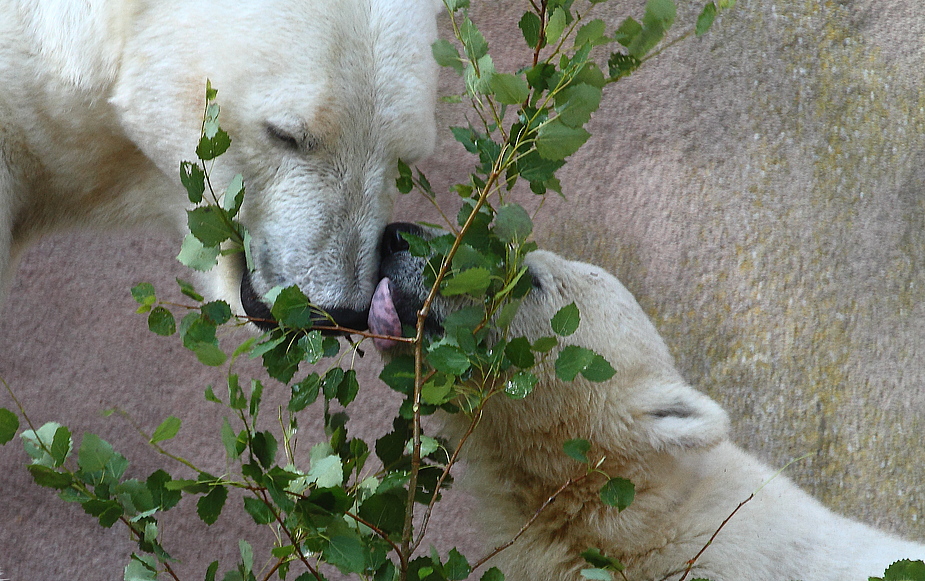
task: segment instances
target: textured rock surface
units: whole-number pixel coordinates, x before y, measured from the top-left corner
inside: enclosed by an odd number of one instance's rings
[[[833,509],[924,541],[925,471],[922,438],[925,403],[925,111],[925,20],[917,0],[741,0],[705,39],[682,43],[610,89],[592,124],[593,138],[560,175],[569,200],[548,199],[536,230],[540,245],[609,267],[632,290],[663,333],[686,377],[731,410],[736,440],[777,467],[809,454],[786,471]],[[11,383],[37,421],[57,420],[110,439],[132,459],[135,476],[151,471],[157,460],[125,420],[100,417],[98,411],[120,405],[149,430],[170,413],[185,420],[178,449],[220,472],[224,452],[206,437],[220,424],[214,407],[202,400],[202,388],[221,377],[200,369],[175,341],[151,335],[137,315],[127,289],[142,279],[167,290],[184,270],[172,261],[176,242],[143,234],[57,236],[28,252],[0,322],[0,375]],[[118,579],[131,546],[121,529],[102,530],[75,505],[66,505],[31,484],[18,445],[0,448],[0,568],[9,579]],[[236,537],[253,525],[224,516],[211,530],[192,517],[167,524],[189,579],[199,579],[216,546],[230,568],[237,551]],[[505,2],[491,0],[478,15],[503,68],[521,47],[521,39],[501,29],[520,16]],[[357,433],[371,435],[384,431],[394,398],[381,387],[364,393],[355,413]],[[433,184],[441,188],[464,176],[463,149],[444,136],[439,152],[426,167]],[[442,539],[468,548],[478,545],[464,521],[468,500],[457,494],[439,521],[451,530]],[[613,27],[627,13],[640,14],[642,3],[613,0],[604,12]],[[419,200],[409,197],[399,201],[401,218],[435,217]],[[371,353],[362,365],[375,375],[379,359]],[[443,119],[455,119],[458,106],[442,105]]]

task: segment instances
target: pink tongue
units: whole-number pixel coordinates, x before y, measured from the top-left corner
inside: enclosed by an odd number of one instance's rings
[[[400,337],[402,333],[401,322],[391,296],[390,280],[384,277],[379,283],[374,293],[370,308],[368,322],[370,331],[375,334]],[[399,342],[391,339],[373,338],[374,345],[380,350],[387,350],[397,345]]]

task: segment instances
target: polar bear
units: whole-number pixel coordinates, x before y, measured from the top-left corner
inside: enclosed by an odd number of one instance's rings
[[[246,273],[241,260],[226,260],[213,279],[215,294],[256,317],[267,319],[269,312],[261,298],[272,286],[295,284],[344,326],[364,326],[377,272],[378,241],[391,213],[397,159],[412,163],[431,152],[435,139],[436,65],[431,55],[439,3],[434,0],[274,0],[198,2],[175,0],[0,0],[0,282],[8,285],[23,247],[47,231],[78,226],[109,228],[143,225],[185,230],[187,200],[178,178],[180,160],[195,160],[207,79],[218,89],[222,125],[233,137],[231,149],[213,166],[213,181],[222,186],[241,173],[249,191],[240,217],[252,236],[255,270]]]
[[[534,251],[525,260],[534,284],[510,326],[510,336],[532,339],[553,335],[549,320],[561,307],[575,302],[582,318],[577,333],[562,341],[593,349],[611,363],[617,374],[604,383],[558,381],[550,363],[535,370],[540,380],[533,393],[522,401],[499,397],[489,400],[480,423],[461,452],[468,464],[465,479],[480,502],[477,512],[491,547],[510,541],[559,486],[584,473],[584,467],[562,453],[563,441],[580,438],[592,441],[591,458],[602,460],[601,468],[611,476],[627,478],[635,484],[635,501],[622,512],[603,505],[597,494],[603,479],[587,479],[562,491],[513,546],[492,559],[510,581],[581,580],[580,569],[588,567],[579,553],[593,546],[623,562],[627,579],[660,581],[681,579],[688,562],[703,549],[686,579],[705,578],[714,581],[865,581],[899,559],[925,559],[925,546],[897,538],[831,512],[791,482],[728,441],[728,416],[719,405],[687,384],[676,369],[669,350],[640,306],[615,277],[592,265],[569,261],[547,251]],[[413,325],[415,312],[422,303],[421,261],[410,257],[398,234],[416,227],[405,225],[387,228],[381,281],[373,300],[369,327],[376,333],[394,334],[402,324]],[[447,419],[450,438],[460,436],[469,420],[455,416]],[[388,352],[395,345],[385,338],[377,343]],[[753,492],[754,497],[728,518]],[[438,304],[438,317],[449,307]]]

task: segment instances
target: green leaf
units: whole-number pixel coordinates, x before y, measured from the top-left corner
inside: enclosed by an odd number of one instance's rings
[[[527,371],[522,370],[512,375],[505,385],[505,393],[513,399],[521,399],[531,394],[538,383],[538,378],[533,374]]]
[[[201,241],[192,234],[187,234],[183,241],[180,252],[176,257],[179,262],[188,267],[198,271],[204,272],[209,270],[217,264],[217,259],[221,252],[220,246],[204,246]]]
[[[243,539],[239,539],[239,549],[241,556],[241,563],[244,569],[243,573],[252,573],[253,565],[253,549],[250,543]]]
[[[440,447],[439,441],[432,437],[424,435],[420,435],[420,455],[422,458],[427,456],[438,450]],[[407,442],[404,451],[404,453],[410,456],[413,452],[414,446],[414,440],[412,439]]]
[[[124,568],[124,581],[157,581],[157,562],[154,556],[148,555],[137,555],[132,553],[130,563]]]
[[[201,313],[211,321],[217,325],[221,325],[230,320],[232,313],[229,305],[225,301],[217,300],[205,304],[200,307]]]
[[[495,219],[494,233],[505,243],[523,242],[529,237],[532,232],[533,226],[532,220],[526,210],[518,204],[514,203],[510,203],[501,207],[496,214]]]
[[[901,560],[894,563],[888,567],[884,574],[883,581],[925,581],[925,563],[921,560]]]
[[[342,485],[344,477],[342,460],[338,454],[332,454],[320,457],[316,457],[316,449],[321,450],[325,448],[319,448],[328,445],[320,444],[314,447],[312,451],[311,467],[307,475],[307,481],[316,483],[319,488],[330,488]]]
[[[715,20],[717,10],[714,2],[709,2],[704,7],[697,20],[695,27],[695,35],[699,37],[706,33],[712,26]]]
[[[338,568],[345,575],[352,573],[359,573],[363,571],[365,567],[365,556],[364,547],[360,540],[354,536],[349,536],[341,534],[331,536],[329,544],[325,548],[323,552],[324,560]]]
[[[643,30],[642,25],[637,21],[631,17],[627,17],[621,24],[616,31],[614,37],[615,40],[625,47],[629,47],[638,34]]]
[[[524,337],[516,337],[509,342],[505,347],[505,354],[514,365],[523,369],[532,367],[535,363],[535,358],[532,351],[530,342]]]
[[[467,371],[470,367],[468,355],[457,347],[449,344],[440,344],[430,348],[427,354],[426,358],[429,364],[439,371],[452,375],[461,375]]]
[[[299,366],[302,356],[301,350],[297,344],[293,345],[285,341],[285,336],[281,336],[279,341],[274,340],[267,343],[272,344],[272,348],[262,351],[263,364],[269,375],[282,383],[287,384],[291,381]]]
[[[218,560],[210,563],[207,569],[205,581],[215,581],[219,564]]]
[[[221,513],[228,496],[228,492],[225,486],[213,486],[209,493],[199,499],[197,503],[197,513],[201,520],[208,525],[214,524]]]
[[[204,301],[204,297],[196,291],[193,284],[179,278],[175,278],[176,281],[180,289],[181,293],[195,301],[200,302]]]
[[[540,36],[542,25],[541,21],[538,15],[532,12],[525,12],[518,24],[523,34],[526,44],[531,48],[536,48],[540,40]]]
[[[83,437],[78,454],[78,464],[82,471],[89,473],[99,472],[104,470],[114,453],[112,446],[107,442],[103,440],[96,435],[91,433],[86,433]]]
[[[598,354],[594,354],[591,361],[581,372],[584,377],[590,381],[597,382],[601,382],[609,380],[615,375],[616,371],[607,360]]]
[[[402,160],[398,159],[397,166],[399,175],[396,181],[396,187],[400,193],[406,194],[411,192],[414,186],[411,168]]]
[[[223,418],[222,426],[220,430],[220,434],[222,442],[226,450],[226,453],[229,459],[234,459],[238,458],[243,450],[238,448],[238,438],[231,426],[227,418],[228,417]]]
[[[477,60],[474,64],[470,62],[465,69],[465,78],[467,89],[470,93],[491,94],[490,81],[496,70],[491,56],[486,54]]]
[[[243,499],[246,512],[250,515],[257,524],[264,525],[275,521],[276,519],[274,512],[268,505],[261,500],[248,496]]]
[[[174,416],[169,416],[156,428],[150,439],[150,443],[154,444],[171,439],[177,435],[182,423],[180,419]]]
[[[645,57],[663,38],[665,33],[665,29],[661,24],[656,22],[654,25],[644,27],[634,38],[627,48],[629,55],[638,59]]]
[[[312,373],[301,381],[292,386],[292,394],[287,409],[293,413],[301,411],[316,401],[320,391],[321,380],[317,373]]]
[[[645,27],[650,27],[658,25],[662,26],[665,31],[672,26],[676,17],[676,6],[674,0],[648,0],[646,5],[643,23]]]
[[[262,466],[267,470],[274,465],[278,447],[278,443],[274,435],[268,431],[262,431],[253,434],[250,444],[252,452]]]
[[[243,182],[243,178],[241,174],[236,174],[226,188],[222,202],[224,210],[232,217],[236,215],[242,205],[245,193],[245,186]]]
[[[536,150],[532,150],[519,159],[518,164],[521,176],[525,179],[532,182],[544,182],[554,177],[556,171],[566,163],[562,160],[550,160],[543,158]]]
[[[464,46],[466,54],[470,61],[477,61],[488,54],[488,44],[484,37],[477,27],[467,15],[463,20],[459,27],[460,39]]]
[[[277,296],[271,309],[272,314],[276,320],[289,327],[301,328],[310,327],[312,324],[312,306],[309,300],[301,291],[297,286],[293,285],[282,289]]]
[[[601,570],[614,571],[622,571],[625,567],[620,561],[612,557],[605,555],[597,548],[590,548],[580,554],[588,563]]]
[[[326,399],[329,400],[336,398],[339,392],[340,386],[345,377],[345,371],[339,367],[333,367],[326,372],[322,381],[322,390]]]
[[[553,330],[557,335],[564,336],[572,335],[577,329],[580,323],[580,315],[579,310],[574,302],[561,308],[553,317],[550,322]]]
[[[345,407],[352,403],[358,394],[359,388],[359,384],[356,375],[356,371],[353,369],[349,369],[345,373],[343,378],[339,385],[338,390],[335,398]]]
[[[164,307],[159,306],[152,309],[149,314],[147,319],[149,330],[161,336],[170,336],[174,334],[176,330],[176,324],[172,313]]]
[[[480,267],[468,269],[455,273],[451,278],[447,279],[441,289],[442,296],[454,296],[464,294],[470,294],[477,297],[482,296],[487,289],[491,282],[489,269]]]
[[[105,500],[97,498],[92,498],[82,503],[82,508],[89,514],[98,518],[99,524],[105,528],[109,528],[123,516],[124,512],[122,506],[114,500]]]
[[[573,381],[577,376],[581,372],[591,364],[595,354],[591,350],[573,345],[568,345],[562,349],[557,358],[555,364],[555,371],[558,378],[564,381]]]
[[[33,463],[44,465],[49,467],[54,465],[54,459],[42,448],[49,448],[52,444],[55,435],[62,426],[54,422],[48,422],[39,428],[37,431],[29,430],[24,431],[20,436],[23,441],[24,448],[27,454],[33,459]]]
[[[630,481],[623,478],[612,478],[602,487],[599,494],[602,501],[608,506],[615,507],[620,511],[624,510],[633,502],[635,495],[635,485]]]
[[[199,144],[196,149],[196,153],[199,158],[204,161],[213,159],[223,154],[230,147],[231,140],[228,134],[223,130],[219,128],[213,136],[203,135],[200,140]]]
[[[504,574],[496,567],[492,567],[485,572],[481,577],[480,581],[504,581],[505,579]]]
[[[590,451],[591,445],[589,441],[585,439],[572,439],[564,442],[563,447],[564,452],[570,457],[582,463],[588,464],[589,460],[587,454]]]
[[[445,39],[439,39],[431,45],[432,53],[437,63],[441,66],[451,68],[461,75],[464,69],[462,60],[457,49],[452,43]]]
[[[187,192],[189,200],[194,204],[198,204],[202,201],[205,188],[205,174],[198,164],[183,160],[180,164],[180,176],[181,182]]]
[[[542,337],[533,342],[532,349],[535,351],[541,353],[546,353],[557,346],[558,342],[557,338],[553,337]]]
[[[9,442],[15,437],[20,425],[18,416],[8,409],[4,408],[0,408],[0,445],[4,445]]]
[[[394,390],[407,395],[413,392],[415,377],[415,366],[414,359],[409,356],[399,356],[394,359],[385,365],[379,377],[384,383]]]
[[[496,73],[489,79],[489,87],[493,91],[496,98],[503,104],[515,105],[523,102],[529,97],[529,88],[526,81],[518,75],[503,73]]]
[[[544,158],[550,160],[561,160],[577,151],[589,139],[590,135],[583,127],[570,127],[557,118],[541,126],[537,134],[536,151]]]
[[[453,395],[454,377],[443,373],[436,373],[431,379],[424,383],[422,387],[421,394],[422,401],[427,404],[434,405],[441,405],[452,399]]]
[[[187,212],[188,216],[188,226],[192,234],[206,247],[213,246],[217,246],[232,236],[232,232],[222,217],[222,211],[216,207],[206,206],[196,208]]]
[[[404,489],[398,488],[375,494],[365,500],[359,509],[359,516],[372,524],[387,534],[401,533],[404,525],[404,519],[408,496]]]
[[[228,357],[218,346],[211,343],[197,343],[190,348],[196,356],[200,363],[213,367],[217,367],[223,364]]]
[[[151,283],[144,282],[137,285],[131,289],[131,293],[136,302],[144,306],[151,306],[156,302],[155,289]]]
[[[578,31],[575,36],[574,44],[577,49],[587,43],[593,46],[607,41],[605,35],[606,27],[604,21],[599,19],[594,19],[583,25]]]
[[[68,474],[59,472],[49,467],[36,464],[30,464],[27,468],[36,483],[40,486],[47,487],[60,490],[69,487],[73,481],[72,477]]]
[[[447,578],[451,581],[461,581],[467,578],[471,571],[471,567],[465,557],[454,548],[449,551],[447,560],[444,566],[444,572]]]
[[[263,382],[253,379],[251,381],[252,385],[249,412],[255,423],[259,411],[263,390]]]
[[[602,97],[602,89],[589,84],[581,83],[570,87],[561,92],[560,97],[556,99],[559,121],[569,127],[576,128],[580,127],[589,121],[593,113],[598,110]]]
[[[641,61],[635,57],[619,53],[613,53],[608,61],[608,70],[609,74],[612,79],[618,79],[629,75],[637,69],[641,65]]]
[[[566,25],[566,16],[563,8],[557,7],[549,18],[545,30],[545,44],[555,44],[564,30]]]

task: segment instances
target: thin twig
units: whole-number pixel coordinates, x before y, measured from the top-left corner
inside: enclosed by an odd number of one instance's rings
[[[595,472],[589,472],[577,478],[570,479],[556,490],[535,512],[532,516],[510,540],[503,544],[495,548],[485,556],[477,561],[472,565],[471,570],[474,571],[484,564],[490,559],[511,546],[528,530],[539,517],[543,511],[551,505],[555,501],[557,497],[569,487],[582,481]]]
[[[280,516],[274,508],[274,505],[268,500],[264,489],[257,489],[260,494],[260,498],[271,511],[280,527],[286,535],[295,550],[296,554],[301,562],[305,565],[309,572],[319,581],[324,581],[324,577],[309,563],[307,558],[302,551],[300,544],[294,537],[292,533],[282,520]]]
[[[422,541],[439,495],[441,489],[452,468],[458,460],[461,449],[479,422],[484,404],[484,400],[476,409],[473,418],[464,434],[455,448],[436,484],[433,495],[424,514],[419,535],[413,545],[413,550],[417,549]]]
[[[712,543],[723,528],[744,505],[754,498],[755,494],[754,492],[750,496],[738,504],[736,508],[726,517],[704,545],[693,558],[689,560],[682,576],[678,581],[684,581],[692,570],[696,562],[700,557]]]
[[[364,519],[358,515],[348,511],[344,514],[369,528],[381,538],[387,542],[398,555],[401,560],[403,557],[401,547],[391,540],[386,532],[370,522]],[[402,567],[407,568],[407,563],[403,560],[401,561]]]

